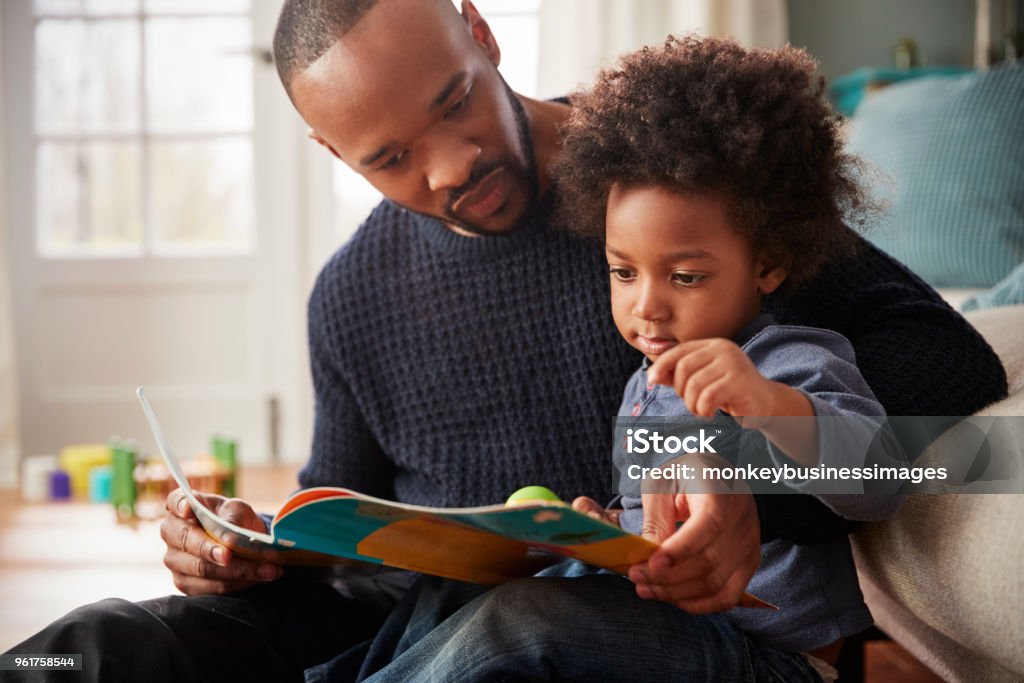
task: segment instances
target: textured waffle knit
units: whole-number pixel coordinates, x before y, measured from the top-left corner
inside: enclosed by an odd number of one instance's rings
[[[385,200],[322,271],[309,302],[310,355],[316,396],[316,420],[312,458],[299,476],[302,486],[335,485],[415,504],[457,506],[499,503],[520,486],[543,483],[567,500],[581,494],[605,501],[612,496],[611,425],[627,379],[642,360],[618,335],[610,315],[607,269],[601,246],[549,228],[546,208],[521,230],[506,236],[462,237],[436,221],[406,211]],[[833,328],[852,340],[865,378],[890,414],[968,414],[1006,394],[1005,373],[988,345],[928,288],[899,265],[865,244],[859,257],[836,265],[793,300],[770,306],[781,322]],[[809,523],[802,505],[820,505],[810,496],[767,496],[758,506],[766,536]],[[809,538],[817,536],[818,523],[812,520]]]

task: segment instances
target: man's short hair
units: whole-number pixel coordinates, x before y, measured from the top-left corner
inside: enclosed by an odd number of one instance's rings
[[[280,13],[273,41],[273,56],[279,76],[287,92],[291,95],[291,84],[295,77],[304,71],[324,54],[342,36],[354,27],[379,0],[286,0]]]

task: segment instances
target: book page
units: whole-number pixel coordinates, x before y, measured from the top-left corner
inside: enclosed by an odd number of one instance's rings
[[[200,523],[210,536],[232,549],[247,550],[266,550],[268,545],[274,547],[273,537],[267,533],[261,533],[238,526],[222,518],[203,504],[193,491],[178,461],[166,440],[154,412],[145,395],[143,387],[139,387],[136,393],[161,455],[175,481],[184,493],[192,509]]]

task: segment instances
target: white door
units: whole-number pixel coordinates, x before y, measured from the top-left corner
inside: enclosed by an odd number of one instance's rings
[[[153,448],[133,391],[143,385],[180,457],[205,450],[214,432],[235,434],[242,462],[262,462],[277,452],[286,458],[303,457],[304,328],[299,215],[301,128],[265,55],[280,2],[265,0],[3,0],[4,117],[6,128],[7,207],[19,379],[22,449],[25,454],[55,452],[67,444],[106,441],[114,436],[136,438],[145,451]]]

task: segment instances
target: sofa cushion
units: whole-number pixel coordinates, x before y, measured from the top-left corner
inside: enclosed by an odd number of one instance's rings
[[[1024,62],[960,76],[934,76],[892,85],[872,95],[861,104],[851,124],[848,151],[864,158],[883,175],[874,184],[878,195],[889,202],[889,211],[880,225],[868,235],[873,242],[909,266],[933,286],[970,287],[992,287],[1024,260],[1024,144],[1024,115],[1020,115],[1024,94]]]

